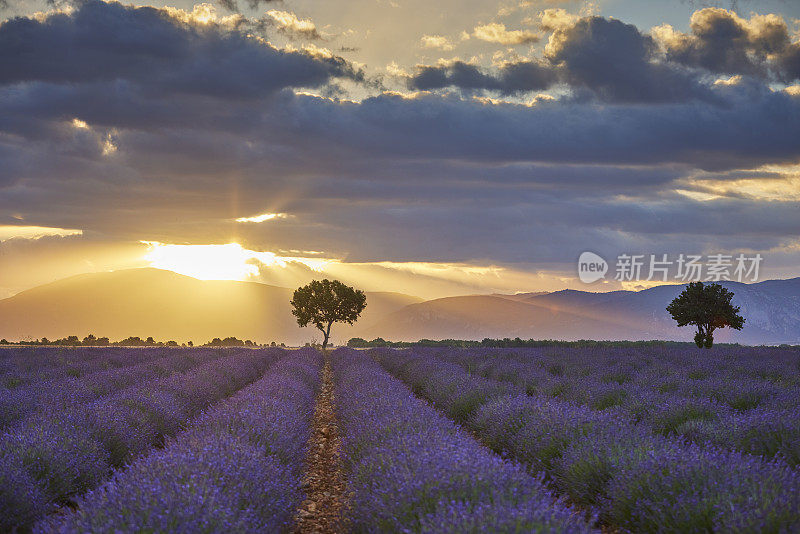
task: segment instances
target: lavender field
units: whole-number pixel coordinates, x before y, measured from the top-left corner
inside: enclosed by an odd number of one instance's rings
[[[9,532],[627,532],[794,532],[800,528],[800,352],[788,348],[719,347],[712,351],[654,346],[638,347],[487,349],[422,348],[318,351],[314,349],[106,348],[11,348],[0,351],[0,531]]]

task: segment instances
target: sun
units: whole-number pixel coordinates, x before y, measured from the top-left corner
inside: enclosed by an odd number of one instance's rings
[[[259,264],[272,265],[276,263],[276,258],[274,254],[269,252],[256,252],[245,249],[238,243],[199,245],[182,245],[145,241],[149,248],[144,258],[152,267],[171,271],[203,280],[246,280],[259,274]]]

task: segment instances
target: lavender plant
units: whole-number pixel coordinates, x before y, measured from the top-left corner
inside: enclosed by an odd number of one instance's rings
[[[164,355],[165,350],[161,349],[147,357],[144,362],[135,365],[114,367],[111,369],[89,373],[80,378],[65,376],[35,382],[29,385],[8,391],[0,391],[0,427],[17,424],[26,418],[38,413],[52,414],[59,411],[71,411],[81,405],[122,389],[154,379],[167,376],[175,372],[184,372],[204,363],[214,360],[223,356],[219,351],[198,349],[197,354],[178,351]],[[149,352],[145,349],[132,349],[133,354]],[[163,354],[161,358],[151,359],[158,354]]]
[[[46,503],[23,523],[15,523],[13,518],[0,517],[0,530],[29,526],[31,521],[46,514],[56,506],[65,504],[106,479],[113,467],[119,467],[156,446],[163,445],[166,437],[177,432],[182,424],[205,408],[258,378],[266,368],[287,353],[279,349],[256,351],[243,349],[224,352],[228,355],[207,363],[191,371],[155,380],[68,410],[41,414],[10,430],[0,437],[0,457],[11,457],[9,470],[3,474],[12,484],[0,488],[0,503],[19,502],[18,488],[25,488],[28,481],[33,480]]]
[[[127,468],[118,470],[110,481],[78,500],[76,510],[64,516],[41,521],[34,531],[67,533],[132,531],[193,533],[198,532],[284,532],[289,530],[294,513],[303,498],[300,479],[310,433],[310,424],[320,377],[321,357],[314,349],[304,349],[293,353],[271,367],[262,378],[227,400],[207,410],[192,422],[187,430],[168,442],[165,447],[137,460]]]
[[[517,395],[497,395],[478,408],[465,424],[496,449],[524,462],[534,470],[543,470],[554,487],[568,495],[572,501],[595,509],[607,524],[627,530],[647,532],[754,531],[794,531],[800,527],[800,473],[780,459],[768,461],[756,456],[723,450],[711,444],[691,444],[647,423],[634,423],[624,409],[612,408],[600,411],[547,397],[528,397],[519,386]],[[382,364],[443,410],[457,403],[453,396],[473,397],[472,388],[480,392],[492,389],[485,378],[471,375],[464,367],[452,366],[428,354],[422,356],[413,351],[370,351]],[[677,398],[663,407],[663,425],[685,425],[689,421],[704,421],[702,417],[686,416],[687,407],[695,407],[697,400]],[[432,375],[440,386],[435,392],[425,388]]]
[[[521,465],[501,458],[479,444],[462,430],[420,400],[363,354],[347,349],[338,349],[333,355],[338,412],[344,431],[343,443],[348,480],[353,490],[350,519],[354,532],[485,532],[490,531],[587,532],[592,530],[579,515],[554,497],[543,485],[541,478],[529,475]]]
[[[488,349],[472,350],[418,349],[415,354],[439,358],[459,365],[470,373],[524,388],[528,394],[540,394],[601,410],[612,408],[625,413],[631,421],[639,422],[664,435],[677,435],[702,443],[710,441],[720,447],[770,457],[779,456],[794,466],[798,464],[800,448],[800,419],[800,386],[797,382],[797,354],[795,350],[742,347],[726,348],[726,352],[711,358],[688,354],[697,350],[652,348],[653,354],[645,354],[623,349],[573,349],[552,354],[543,349]],[[765,364],[765,350],[769,352],[769,363]]]

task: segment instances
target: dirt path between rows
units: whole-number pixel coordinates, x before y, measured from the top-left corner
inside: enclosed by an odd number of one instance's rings
[[[349,492],[343,472],[341,457],[341,442],[334,409],[333,376],[330,360],[330,356],[325,353],[321,389],[316,402],[312,433],[304,478],[302,484],[307,497],[296,514],[294,534],[338,534],[346,531],[344,513],[349,501]]]

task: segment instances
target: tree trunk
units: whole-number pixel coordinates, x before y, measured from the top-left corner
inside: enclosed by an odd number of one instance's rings
[[[329,322],[327,328],[323,333],[324,333],[324,339],[322,347],[324,349],[326,348],[329,340],[331,326],[333,322]]]
[[[715,328],[710,323],[706,328],[706,337],[705,348],[707,349],[711,349],[713,345],[713,333]]]
[[[698,323],[697,326],[697,332],[695,336],[694,340],[697,346],[702,349],[705,343],[705,333],[702,324]]]

